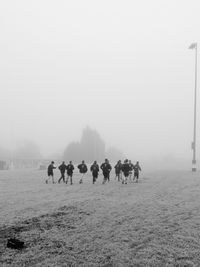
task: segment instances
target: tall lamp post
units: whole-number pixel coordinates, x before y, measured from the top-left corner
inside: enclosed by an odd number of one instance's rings
[[[192,165],[192,171],[195,172],[196,172],[197,168],[196,167],[196,108],[197,92],[197,43],[192,43],[189,47],[189,49],[195,49],[195,83],[194,100],[194,122],[193,137],[192,148],[193,152]]]

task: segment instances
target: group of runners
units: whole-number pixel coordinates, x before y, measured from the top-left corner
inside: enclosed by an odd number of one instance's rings
[[[131,182],[135,181],[137,184],[139,177],[139,173],[141,170],[141,168],[138,161],[134,164],[130,161],[132,160],[125,159],[123,163],[122,163],[120,159],[114,167],[115,171],[115,179],[116,179],[123,184],[127,184],[129,179],[130,183]],[[105,159],[105,163],[104,161],[99,167],[99,165],[96,160],[90,167],[90,170],[92,174],[92,180],[93,184],[95,183],[98,177],[100,169],[102,171],[103,176],[103,180],[102,184],[106,184],[105,183],[110,181],[110,173],[112,169],[112,167],[108,159]],[[67,166],[64,161],[63,161],[61,165],[58,166],[59,171],[60,169],[61,176],[58,180],[58,183],[61,183],[61,181],[67,184],[69,182],[72,186],[73,182],[73,175],[75,168],[71,160]],[[88,171],[88,168],[83,159],[82,161],[77,167],[81,176],[79,183],[82,184],[83,182],[84,177]],[[55,183],[54,176],[54,169],[57,169],[54,165],[54,161],[52,161],[49,166],[48,165],[47,172],[48,178],[46,179],[46,183],[48,183],[49,179],[52,179],[52,182]],[[67,175],[66,180],[65,177],[65,172]]]

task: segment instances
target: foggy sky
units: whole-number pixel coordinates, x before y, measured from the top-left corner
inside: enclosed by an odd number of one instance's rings
[[[104,1],[86,0],[67,1],[37,0],[32,1],[22,0],[0,2],[0,106],[1,134],[0,146],[13,148],[19,140],[28,139],[35,141],[41,148],[42,153],[46,155],[63,150],[70,141],[79,141],[83,127],[88,125],[97,130],[105,141],[107,146],[113,145],[119,148],[128,156],[140,158],[149,158],[157,156],[172,155],[185,158],[192,156],[191,145],[193,133],[194,64],[194,50],[188,50],[188,46],[193,42],[200,42],[200,1],[152,0],[124,1],[108,0]],[[199,137],[197,154],[200,154]],[[199,136],[199,122],[197,136]]]

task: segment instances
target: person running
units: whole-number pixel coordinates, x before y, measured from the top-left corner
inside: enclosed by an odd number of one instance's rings
[[[52,183],[54,184],[55,183],[54,179],[54,175],[53,170],[57,168],[54,166],[54,162],[53,160],[49,166],[48,165],[47,172],[48,178],[46,180],[46,184],[47,184],[49,179],[52,178]]]
[[[139,175],[140,170],[141,172],[141,168],[139,164],[139,161],[137,161],[134,167],[134,179],[136,179],[136,183],[138,183]]]
[[[131,160],[128,161],[130,170],[129,171],[129,180],[132,181],[132,175],[134,167],[133,162],[132,164]]]
[[[112,168],[108,160],[109,159],[105,159],[105,162],[101,164],[100,168],[102,169],[103,174],[104,178],[102,184],[106,184],[105,183],[107,180],[109,183],[110,179],[110,172]]]
[[[72,162],[71,160],[67,166],[66,165],[67,174],[66,185],[68,183],[68,179],[70,178],[70,182],[71,186],[73,183],[72,179],[74,167],[72,163]]]
[[[85,175],[86,174],[88,169],[87,170],[87,166],[84,161],[83,159],[82,162],[82,163],[78,165],[79,172],[81,173],[81,178],[79,182],[81,185],[83,183],[83,179]]]
[[[114,167],[115,169],[116,179],[117,177],[119,182],[121,180],[121,176],[122,164],[120,159]]]
[[[93,180],[93,185],[95,183],[98,177],[99,170],[99,166],[95,160],[94,163],[91,165],[90,170],[92,172]]]
[[[129,175],[130,169],[130,168],[129,164],[128,159],[126,159],[123,164],[122,167],[123,176],[122,180],[122,184],[127,184],[127,179]]]
[[[61,173],[61,177],[59,178],[58,183],[62,182],[61,181],[62,179],[65,184],[65,171],[67,166],[66,165],[64,161],[63,161],[61,165],[58,167]]]

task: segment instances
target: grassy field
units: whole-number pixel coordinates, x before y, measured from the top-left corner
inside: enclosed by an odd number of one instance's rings
[[[174,266],[179,267],[200,266],[200,173],[195,173],[176,171],[160,171],[143,174],[138,184],[132,183],[123,185],[115,180],[113,175],[109,184],[102,185],[102,176],[100,176],[96,184],[92,185],[92,179],[89,175],[82,185],[78,185],[79,175],[74,175],[74,186],[62,184],[44,184],[45,172],[35,171],[4,171],[0,173],[0,266],[102,266],[106,267],[117,266],[148,266]],[[25,241],[26,248],[20,251],[6,248],[6,242],[8,238],[14,236]],[[55,174],[59,179],[59,172]]]

